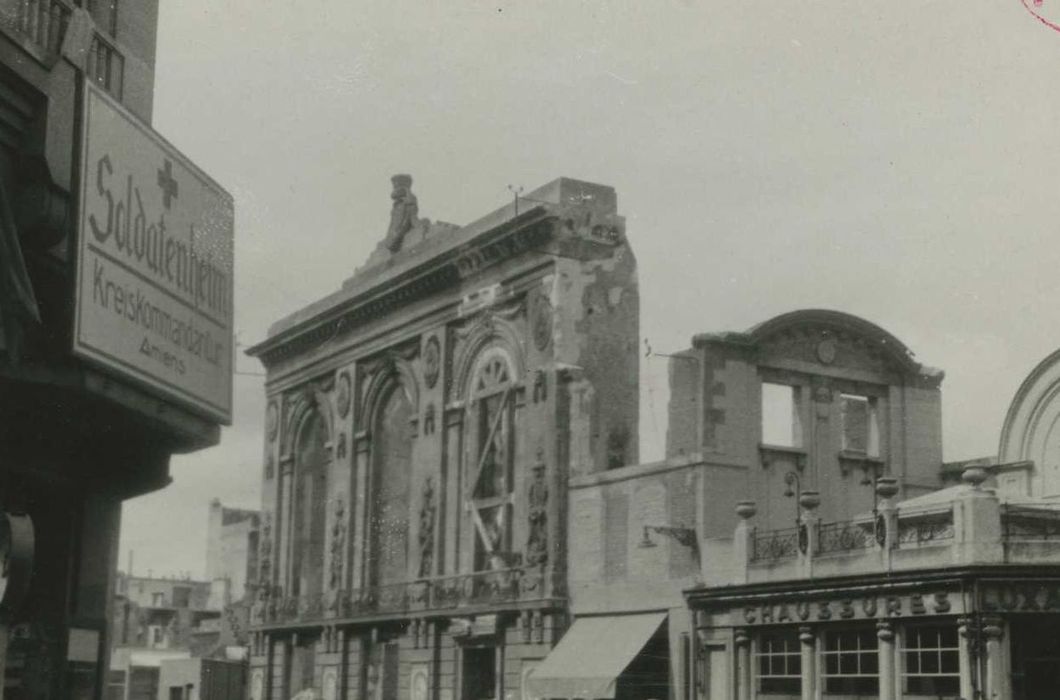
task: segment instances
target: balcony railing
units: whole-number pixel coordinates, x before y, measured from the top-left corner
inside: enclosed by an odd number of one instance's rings
[[[1024,508],[1013,507],[1009,506],[1004,508],[1002,512],[1002,527],[1004,538],[1008,541],[1060,540],[1060,513],[1044,509]]]
[[[955,529],[952,510],[928,516],[909,518],[899,518],[894,543],[895,548],[902,549],[913,548],[946,542],[955,539]]]
[[[799,528],[794,528],[755,532],[752,541],[751,562],[763,562],[776,561],[796,557],[799,550]]]
[[[0,25],[10,33],[14,34],[32,47],[41,59],[50,59],[58,55],[73,8],[63,0],[0,0]]]
[[[313,622],[329,620],[344,620],[392,615],[439,613],[528,601],[542,600],[556,596],[561,590],[561,579],[555,572],[544,571],[539,567],[518,567],[507,569],[481,572],[380,586],[362,590],[342,591],[303,596],[285,596],[277,589],[259,597],[251,611],[251,622],[256,625]]]
[[[824,554],[868,549],[877,546],[873,523],[869,522],[848,521],[846,522],[820,523],[818,530],[817,546],[814,554]]]

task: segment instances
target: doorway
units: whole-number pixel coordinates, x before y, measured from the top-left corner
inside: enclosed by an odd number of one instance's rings
[[[1014,618],[1011,626],[1013,700],[1054,700],[1060,687],[1060,637],[1056,633],[1060,620],[1060,615],[1037,615],[1032,618]]]
[[[462,651],[461,683],[462,689],[461,700],[494,700],[500,696],[500,691],[498,687],[498,661],[497,646],[486,646],[464,647]]]

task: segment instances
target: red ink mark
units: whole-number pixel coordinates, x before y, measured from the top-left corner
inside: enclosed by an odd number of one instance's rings
[[[1036,19],[1043,24],[1060,33],[1060,25],[1047,19],[1040,14],[1028,4],[1028,0],[1021,0],[1022,4],[1029,13]],[[1044,0],[1032,0],[1034,7],[1042,7]]]

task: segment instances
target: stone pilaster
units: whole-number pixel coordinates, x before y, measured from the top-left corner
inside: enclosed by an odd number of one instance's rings
[[[877,625],[879,669],[879,694],[880,700],[895,700],[895,687],[896,675],[895,660],[894,631],[891,621],[879,621]]]
[[[736,672],[737,700],[751,700],[752,696],[751,688],[752,678],[750,647],[750,637],[747,630],[741,629],[735,631],[734,641],[736,648]]]
[[[815,630],[808,626],[801,626],[799,630],[799,634],[801,657],[801,700],[814,700],[817,681],[816,674],[817,669],[816,660],[816,639]]]
[[[1004,643],[1004,628],[1002,619],[998,617],[985,617],[983,621],[982,633],[985,643],[986,665],[985,696],[991,700],[1011,700],[1011,689],[1007,679],[1006,649]]]

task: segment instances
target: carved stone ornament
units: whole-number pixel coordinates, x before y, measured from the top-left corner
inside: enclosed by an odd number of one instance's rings
[[[543,450],[538,449],[537,460],[533,467],[533,477],[528,490],[528,540],[525,560],[528,565],[533,566],[546,563],[548,558],[547,506],[549,494],[547,482],[545,478],[545,467]]]
[[[279,415],[277,403],[272,400],[267,407],[266,416],[266,429],[268,438],[270,442],[275,439],[278,431],[279,423]]]
[[[431,403],[426,406],[423,423],[423,429],[424,435],[430,435],[435,432],[436,422],[436,410],[434,404]]]
[[[816,349],[816,354],[819,361],[824,364],[829,365],[835,361],[837,352],[836,341],[832,338],[825,338],[818,343]]]
[[[332,527],[330,572],[329,585],[331,589],[340,588],[343,568],[343,557],[346,529],[344,500],[340,497],[336,501],[334,521]]]
[[[272,541],[271,538],[271,513],[265,512],[262,518],[260,541],[259,568],[259,597],[264,598],[268,598],[270,593]]]
[[[423,360],[424,366],[424,381],[427,388],[430,389],[436,385],[440,372],[441,357],[440,348],[440,344],[437,336],[431,336],[427,341],[424,350]]]
[[[539,294],[534,307],[532,321],[532,334],[536,348],[540,351],[546,351],[552,339],[553,309],[548,297],[543,294]]]
[[[419,572],[419,577],[423,578],[431,575],[433,567],[434,535],[436,506],[435,505],[433,477],[428,476],[424,483],[420,513],[419,534],[420,561]]]
[[[270,453],[266,457],[265,462],[264,475],[265,479],[272,479],[274,475],[274,462],[273,457]]]
[[[405,237],[414,229],[424,226],[426,222],[420,220],[418,216],[418,200],[411,190],[412,184],[412,176],[405,174],[398,174],[391,177],[392,187],[392,206],[391,217],[385,241],[385,246],[391,253],[395,253],[402,249]]]
[[[351,380],[348,372],[342,372],[337,380],[336,393],[336,406],[338,413],[341,418],[345,418],[348,414],[351,403]]]
[[[347,453],[347,439],[345,433],[341,433],[339,436],[336,449],[336,460],[345,460]]]
[[[541,369],[537,369],[534,373],[532,399],[533,403],[538,403],[547,399],[547,379],[545,371]]]

